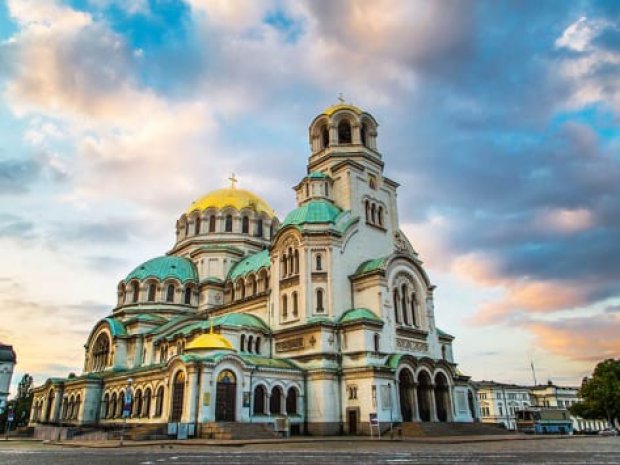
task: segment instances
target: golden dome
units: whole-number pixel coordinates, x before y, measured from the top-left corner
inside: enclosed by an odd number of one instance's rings
[[[324,110],[323,113],[328,116],[332,116],[336,112],[342,110],[348,110],[360,116],[363,112],[361,109],[353,105],[344,103],[342,102],[331,106]]]
[[[274,217],[275,213],[271,207],[261,198],[255,194],[247,190],[232,187],[215,190],[209,193],[192,203],[188,209],[187,214],[197,210],[201,211],[210,208],[222,209],[226,207],[232,207],[238,210],[245,208],[249,208],[258,212],[262,212],[267,213],[270,217]]]
[[[230,342],[222,335],[211,332],[205,333],[199,336],[186,345],[185,349],[186,351],[199,350],[228,350],[233,351],[235,350]]]

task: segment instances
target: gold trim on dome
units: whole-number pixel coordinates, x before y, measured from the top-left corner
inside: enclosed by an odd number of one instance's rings
[[[351,104],[340,103],[331,106],[324,110],[323,113],[328,116],[331,116],[338,111],[343,110],[348,110],[360,115],[364,112],[361,109]]]
[[[202,211],[209,208],[223,209],[227,207],[231,207],[240,211],[245,208],[249,208],[258,212],[262,212],[267,213],[270,217],[274,217],[275,213],[268,203],[252,192],[242,189],[232,188],[225,188],[213,191],[192,203],[186,212],[189,214],[196,210]]]

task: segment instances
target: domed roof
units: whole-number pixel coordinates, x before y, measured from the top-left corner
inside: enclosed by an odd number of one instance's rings
[[[364,112],[361,109],[351,104],[344,103],[340,103],[336,104],[329,107],[322,112],[329,117],[338,111],[343,110],[348,110],[360,116]]]
[[[0,342],[0,362],[7,362],[16,363],[16,355],[14,351],[12,346],[6,345]]]
[[[310,223],[335,223],[337,218],[342,212],[342,210],[330,202],[323,200],[312,200],[289,213],[282,224],[282,227],[289,225],[298,225]]]
[[[186,345],[185,349],[186,351],[199,350],[228,350],[233,351],[235,350],[228,339],[221,335],[213,332],[213,326],[211,326],[210,332],[202,334]]]
[[[192,261],[184,257],[172,256],[162,256],[147,261],[137,267],[123,280],[127,282],[133,279],[143,280],[149,278],[154,278],[162,281],[169,278],[175,278],[182,282],[190,281],[198,279],[198,273],[195,266]]]
[[[216,190],[209,193],[192,203],[188,209],[187,214],[197,210],[201,211],[210,208],[222,209],[226,207],[232,207],[238,210],[245,208],[249,208],[258,212],[262,212],[267,213],[270,217],[274,217],[275,213],[268,203],[257,195],[247,190],[231,187]]]

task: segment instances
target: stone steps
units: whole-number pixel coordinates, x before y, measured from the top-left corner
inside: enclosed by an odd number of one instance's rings
[[[509,433],[502,425],[481,423],[457,423],[435,422],[422,422],[418,423],[402,423],[402,434],[406,437],[434,437],[449,436],[504,435]]]
[[[244,423],[222,422],[216,423],[206,423],[201,425],[200,438],[221,440],[230,439],[271,439],[279,436],[272,430],[271,424],[255,423]]]

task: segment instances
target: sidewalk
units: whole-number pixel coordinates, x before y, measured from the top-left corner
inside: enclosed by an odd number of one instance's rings
[[[246,445],[265,444],[299,444],[337,442],[361,442],[368,443],[380,441],[419,444],[453,444],[487,442],[531,440],[564,439],[576,438],[581,436],[551,435],[542,436],[519,434],[511,434],[509,435],[467,436],[423,437],[407,437],[390,439],[388,435],[380,439],[373,439],[367,436],[333,436],[327,437],[303,436],[286,439],[277,439],[219,440],[196,439],[180,440],[160,440],[138,441],[125,440],[122,447],[162,447],[160,448],[182,446],[203,447],[242,447]],[[119,440],[107,440],[103,441],[71,441],[47,442],[47,444],[63,447],[88,448],[119,448]]]

